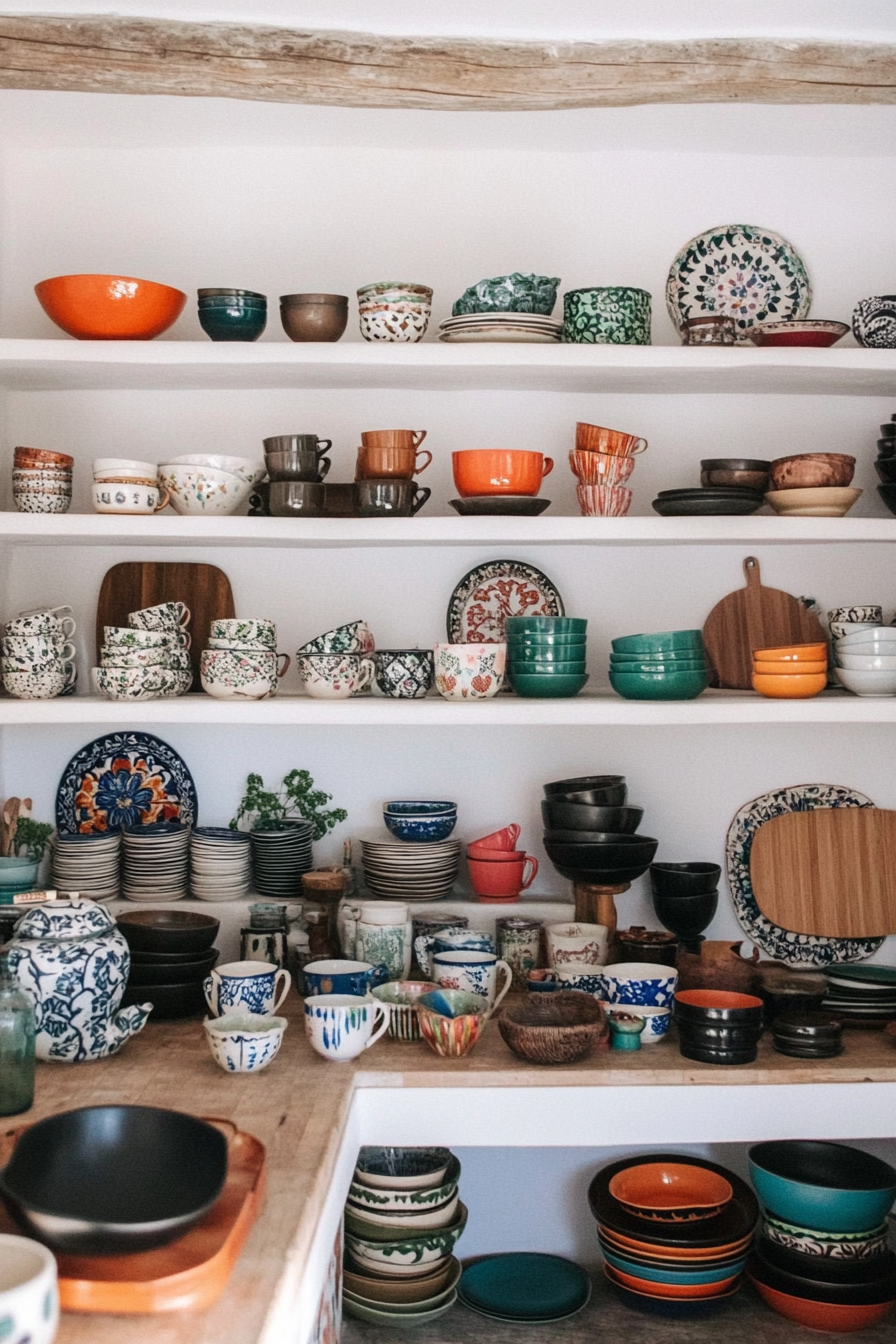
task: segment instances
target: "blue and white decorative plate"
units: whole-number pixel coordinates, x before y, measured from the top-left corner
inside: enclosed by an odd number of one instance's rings
[[[726,840],[726,866],[736,917],[749,939],[776,960],[795,966],[821,967],[865,960],[880,948],[884,938],[842,939],[803,934],[787,930],[770,921],[760,910],[753,891],[750,875],[750,855],[754,837],[759,828],[772,818],[792,812],[807,811],[823,808],[870,807],[875,805],[867,796],[842,786],[815,784],[782,788],[758,797],[743,806],[736,814],[729,828]]]
[[[753,225],[729,224],[708,230],[692,239],[683,247],[673,261],[666,284],[666,300],[669,313],[679,333],[683,332],[686,319],[714,314],[732,316],[740,333],[764,322],[803,318],[808,315],[811,301],[811,288],[805,265],[791,244],[774,232]]]
[[[192,827],[197,818],[198,808],[195,784],[185,763],[167,742],[147,733],[128,731],[112,734],[96,739],[81,749],[65,767],[56,797],[56,825],[60,834],[93,833],[120,830],[129,826],[176,821]]]

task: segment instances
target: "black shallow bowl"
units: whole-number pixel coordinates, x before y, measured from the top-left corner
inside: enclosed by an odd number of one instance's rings
[[[126,912],[117,916],[117,925],[131,948],[141,951],[178,952],[205,952],[213,945],[221,923],[210,916],[192,912],[154,909]]]
[[[551,795],[552,799],[598,807],[620,807],[625,805],[627,800],[627,788],[624,784],[586,790],[574,791],[564,794]]]
[[[765,460],[731,458],[701,459],[701,469],[705,471],[721,470],[734,471],[769,472],[772,462]]]
[[[865,1286],[896,1282],[896,1255],[887,1249],[879,1255],[863,1259],[842,1259],[829,1256],[820,1256],[786,1247],[760,1236],[755,1243],[756,1251],[766,1263],[781,1271],[795,1276],[801,1280],[818,1286],[832,1285]]]
[[[654,893],[663,896],[692,896],[711,893],[717,890],[721,872],[721,865],[705,862],[669,863],[651,863],[650,872],[651,885]]]
[[[176,978],[180,967],[197,961],[213,954],[218,955],[218,949],[200,952],[192,951],[172,953],[154,952],[146,952],[130,949],[131,966],[165,966],[169,968],[169,979]]]
[[[629,867],[643,864],[642,872],[648,867],[659,843],[657,839],[640,835],[624,835],[609,833],[594,833],[594,838],[587,842],[545,842],[545,849],[553,861],[574,868],[610,868]]]
[[[627,1157],[607,1165],[597,1172],[589,1185],[588,1194],[589,1207],[595,1219],[610,1231],[643,1244],[652,1244],[661,1249],[681,1247],[708,1249],[717,1246],[726,1246],[739,1241],[753,1231],[759,1214],[758,1202],[750,1185],[736,1174],[725,1167],[705,1159],[669,1152],[651,1152]],[[719,1214],[687,1224],[652,1224],[628,1212],[609,1194],[609,1184],[617,1174],[647,1161],[661,1163],[685,1163],[723,1176],[732,1185],[733,1197]]]
[[[655,912],[662,925],[685,940],[693,939],[703,932],[715,916],[718,904],[718,891],[693,896],[667,897],[653,893],[652,899]]]
[[[216,963],[220,954],[216,948],[207,953],[199,955],[192,962],[180,963],[174,968],[169,964],[132,964],[130,970],[127,982],[129,986],[140,987],[163,986],[170,985],[173,978],[181,985],[204,980]]]
[[[625,776],[611,774],[579,777],[574,777],[548,783],[543,786],[543,792],[548,798],[598,789],[612,788],[625,785]]]
[[[65,1253],[84,1255],[128,1254],[167,1244],[200,1220],[218,1199],[227,1174],[227,1142],[220,1130],[194,1117],[179,1112],[143,1106],[96,1106],[65,1112],[36,1123],[21,1136],[0,1181],[0,1192],[16,1220],[36,1238]]]
[[[675,994],[673,1013],[676,1020],[695,1027],[729,1027],[758,1026],[762,1024],[764,1015],[764,1004],[758,996],[712,990],[681,990]]]
[[[601,828],[593,830],[555,828],[547,827],[544,832],[544,839],[559,844],[581,845],[588,844],[602,844],[606,837],[608,832]],[[629,834],[631,832],[609,832],[614,835]],[[618,811],[620,809],[603,809],[608,812]]]
[[[892,514],[896,515],[896,484],[882,484],[877,486],[877,493],[887,508]]]
[[[770,1262],[761,1252],[761,1243],[757,1243],[749,1263],[749,1272],[761,1282],[774,1289],[798,1298],[835,1305],[871,1305],[896,1300],[896,1275],[891,1273],[877,1282],[865,1284],[820,1283],[785,1271]]]
[[[620,834],[633,834],[641,823],[644,809],[636,806],[600,806],[547,799],[541,802],[541,809],[544,825],[549,828],[609,832]]]
[[[150,1002],[153,1006],[152,1021],[173,1020],[193,1016],[206,1010],[206,1006],[201,979],[192,982],[142,986],[127,984],[122,1000],[122,1007]]]

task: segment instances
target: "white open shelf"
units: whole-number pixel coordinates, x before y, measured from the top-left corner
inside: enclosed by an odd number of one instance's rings
[[[310,388],[324,389],[375,388],[446,391],[480,390],[626,393],[755,393],[886,396],[896,393],[896,351],[849,347],[826,350],[650,346],[481,344],[449,345],[430,339],[418,344],[370,344],[360,341],[300,344],[273,341],[256,344],[185,341],[121,342],[7,338],[0,340],[0,386],[12,390],[144,389],[167,390]]]
[[[748,691],[708,690],[695,700],[659,702],[625,700],[610,690],[586,692],[568,699],[530,699],[509,695],[473,702],[453,702],[434,695],[414,701],[365,696],[339,701],[313,699],[302,694],[281,694],[270,700],[242,702],[222,701],[200,693],[177,698],[132,702],[116,702],[93,696],[69,696],[41,702],[0,697],[0,725],[94,724],[117,728],[135,725],[188,724],[248,724],[256,726],[298,725],[355,727],[372,726],[447,727],[634,726],[756,724],[845,724],[896,723],[896,698],[856,697],[844,691],[831,690],[808,700],[770,700]]]
[[[37,515],[0,511],[0,544],[53,546],[318,548],[435,546],[680,545],[728,544],[732,545],[874,543],[896,541],[896,518],[889,515],[877,518],[786,518],[769,515],[662,518],[658,517],[594,518],[558,515],[535,517],[418,517],[393,519],[337,519],[240,517],[120,516],[89,514]]]

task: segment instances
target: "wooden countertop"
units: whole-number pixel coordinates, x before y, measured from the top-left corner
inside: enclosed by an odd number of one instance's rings
[[[847,1032],[845,1053],[829,1061],[799,1061],[778,1055],[764,1038],[756,1065],[728,1069],[684,1061],[672,1040],[627,1056],[603,1050],[579,1064],[561,1068],[529,1066],[512,1056],[492,1022],[471,1054],[462,1060],[441,1060],[423,1043],[405,1044],[386,1038],[354,1065],[335,1065],[316,1056],[303,1036],[300,1002],[291,994],[284,1014],[292,1019],[277,1060],[259,1075],[228,1075],[211,1060],[199,1020],[150,1023],[118,1056],[89,1065],[38,1064],[35,1106],[25,1116],[8,1118],[6,1128],[62,1110],[88,1104],[133,1103],[172,1107],[201,1115],[225,1117],[259,1138],[268,1148],[268,1200],[220,1301],[203,1315],[179,1314],[136,1317],[64,1315],[58,1344],[121,1344],[123,1328],[129,1344],[254,1344],[262,1335],[265,1320],[284,1274],[294,1283],[307,1254],[335,1169],[355,1088],[524,1088],[896,1082],[896,1041],[881,1032]]]

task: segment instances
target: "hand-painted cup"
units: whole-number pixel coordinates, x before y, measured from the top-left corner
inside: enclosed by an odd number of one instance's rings
[[[474,892],[480,899],[503,900],[515,900],[531,885],[538,871],[538,860],[533,856],[521,852],[513,859],[503,858],[496,860],[468,857],[468,867]]]
[[[555,978],[558,989],[576,990],[604,998],[605,983],[601,973],[604,968],[588,963],[571,962],[550,968]]]
[[[332,447],[332,439],[321,439],[315,434],[299,434],[281,435],[269,437],[263,440],[263,445],[265,452],[303,452],[314,451],[319,458]]]
[[[498,919],[496,923],[496,936],[498,955],[510,965],[513,975],[513,985],[516,990],[526,989],[528,973],[537,967],[540,959],[543,920],[511,916]]]
[[[636,455],[646,450],[648,444],[646,440],[626,432],[614,430],[584,422],[578,422],[576,426],[576,450],[628,457]]]
[[[572,450],[569,454],[570,468],[582,486],[624,486],[631,476],[636,465],[632,457],[609,453],[580,450]]]
[[[173,601],[158,604],[131,612],[128,617],[128,625],[136,629],[182,632],[191,619],[191,612],[183,602]]]
[[[364,690],[370,683],[374,673],[374,664],[371,659],[354,654],[316,654],[297,657],[299,676],[306,694],[312,698],[331,699],[346,699]]]
[[[434,951],[432,958],[433,978],[443,989],[458,990],[479,995],[486,999],[491,1010],[497,1008],[510,988],[512,980],[512,972],[510,966],[493,952],[466,950]],[[504,979],[501,989],[497,988],[498,971],[502,973]]]
[[[290,980],[288,971],[272,965],[268,967],[257,961],[230,962],[213,970],[203,983],[204,993],[209,1010],[214,1017],[219,1018],[233,1012],[245,1012],[268,1016],[276,1012],[289,990]]]
[[[447,1058],[463,1057],[472,1049],[492,1011],[485,998],[478,994],[441,987],[421,996],[417,1001],[417,1012],[421,1035],[436,1053]]]
[[[434,675],[433,656],[431,650],[409,649],[405,650],[378,650],[372,654],[375,670],[371,688],[374,694],[389,698],[408,699],[424,697],[433,685]]]
[[[410,974],[412,955],[412,923],[407,919],[401,923],[384,924],[380,923],[368,923],[362,918],[355,927],[355,954],[358,960],[387,966],[390,980],[407,979]]]
[[[93,484],[93,501],[95,513],[104,514],[127,515],[153,515],[165,509],[170,501],[169,491],[157,483],[147,483],[139,481],[115,481],[107,480]]]
[[[284,1017],[239,1012],[218,1018],[205,1020],[204,1027],[207,1042],[215,1062],[226,1071],[243,1073],[256,1072],[266,1067],[278,1054],[288,1022]]]
[[[514,495],[537,496],[543,480],[553,469],[553,460],[536,451],[505,449],[473,449],[454,452],[451,456],[455,485],[461,497],[492,495]]]
[[[309,993],[317,995],[338,995],[363,997],[375,986],[386,982],[390,978],[388,968],[385,964],[373,964],[359,960],[337,959],[325,959],[307,963],[303,970]]]
[[[57,1334],[60,1313],[56,1261],[52,1252],[40,1243],[26,1237],[5,1233],[0,1235],[0,1326],[4,1332],[2,1337],[10,1344],[52,1344]]]
[[[631,508],[633,493],[628,487],[613,485],[587,485],[579,484],[575,489],[582,517],[625,517]]]
[[[131,627],[115,627],[105,626],[104,631],[104,643],[108,646],[117,646],[134,648],[143,647],[157,647],[166,648],[171,646],[177,639],[184,640],[185,636],[176,636],[169,630],[144,630]]]
[[[316,994],[306,997],[304,1005],[306,1035],[315,1051],[325,1058],[337,1062],[346,1062],[354,1059],[380,1039],[389,1028],[390,1016],[388,1008],[374,999],[342,994]]]
[[[427,450],[417,450],[412,447],[371,447],[361,447],[358,452],[355,476],[356,481],[368,480],[401,479],[409,480],[426,469],[432,460],[432,454]]]
[[[366,449],[375,448],[382,448],[412,450],[417,450],[427,435],[427,430],[382,430],[378,431],[366,431],[361,433],[361,439],[362,447]]]
[[[236,643],[254,643],[272,650],[276,648],[276,626],[273,620],[253,618],[219,618],[211,621],[209,632],[210,638],[226,641],[228,645]]]
[[[464,927],[450,927],[416,936],[414,940],[414,952],[418,964],[428,978],[433,978],[432,957],[435,951],[470,950],[495,952],[494,940],[488,933]]]
[[[547,960],[554,968],[570,964],[601,966],[606,965],[609,935],[609,929],[604,925],[575,922],[548,924],[545,930]]]
[[[60,608],[56,610],[42,610],[21,614],[7,622],[4,631],[4,636],[26,636],[37,635],[47,638],[59,647],[72,638],[76,630],[76,623],[71,617],[71,608]]]
[[[503,686],[506,662],[507,643],[472,644],[436,644],[433,649],[436,689],[444,698],[454,700],[472,700],[493,698]]]
[[[488,858],[496,850],[510,852],[514,851],[522,828],[514,822],[505,827],[469,843],[467,847],[468,856],[477,857],[481,855]]]
[[[74,644],[67,642],[60,645],[55,639],[49,636],[37,634],[29,635],[7,635],[3,637],[2,650],[5,657],[24,660],[35,665],[55,664],[61,661],[65,663],[73,661],[76,653]]]
[[[234,649],[207,649],[202,651],[200,661],[200,672],[203,689],[212,697],[227,700],[256,700],[276,694],[279,677],[283,676],[290,664],[289,656],[271,651],[242,652]],[[282,666],[278,667],[279,660],[283,660]]]
[[[396,1039],[406,1041],[416,1041],[422,1038],[416,1004],[421,996],[437,989],[437,985],[430,981],[413,981],[406,979],[399,979],[374,988],[371,992],[373,997],[389,1009],[389,1035]]]

